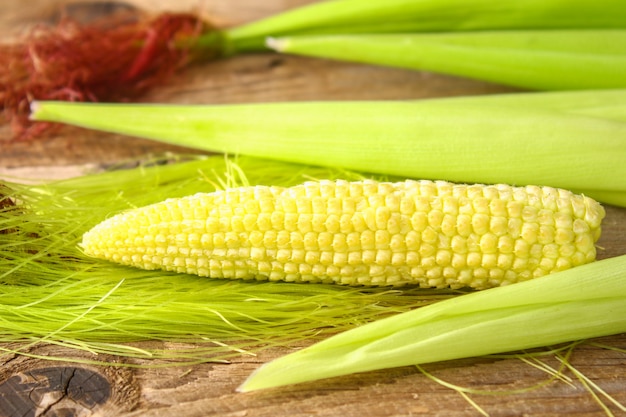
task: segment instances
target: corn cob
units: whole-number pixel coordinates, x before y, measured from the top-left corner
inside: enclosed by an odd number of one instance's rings
[[[626,30],[509,30],[451,33],[320,36],[296,36],[268,39],[268,46],[279,52],[404,68],[444,73],[526,88],[542,90],[568,90],[626,88]]]
[[[501,183],[521,185],[539,184],[580,192],[605,203],[626,207],[626,166],[623,162],[626,149],[626,90],[577,91],[577,92],[509,94],[431,99],[413,101],[295,102],[196,106],[52,102],[48,101],[32,103],[32,120],[67,123],[79,126],[146,138],[166,143],[214,152],[258,157],[289,162],[412,178],[438,179],[461,183]]]
[[[255,371],[237,390],[244,392],[387,368],[417,365],[447,360],[509,352],[622,333],[626,331],[626,254],[516,285],[491,289],[455,297],[363,325],[332,336],[318,343],[265,364]]]
[[[249,186],[173,199],[119,214],[97,225],[83,236],[82,249],[86,255],[146,269],[159,269],[212,277],[298,282],[328,282],[352,285],[418,285],[422,287],[482,289],[526,280],[593,261],[604,210],[595,200],[565,190],[538,186],[514,187],[506,185],[460,185],[442,181],[412,180],[397,183],[368,180],[354,182],[323,180],[301,184],[293,187]]]
[[[231,27],[223,33],[226,42],[225,51],[232,53],[262,49],[263,41],[269,36],[296,35],[403,33],[470,31],[506,29],[547,29],[570,28],[582,29],[593,28],[622,28],[626,26],[626,11],[621,0],[524,0],[500,2],[487,0],[344,0],[340,2],[332,1],[316,2],[240,26]],[[211,42],[210,33],[205,41]]]

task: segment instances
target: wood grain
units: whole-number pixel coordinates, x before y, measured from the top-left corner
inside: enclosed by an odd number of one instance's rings
[[[230,364],[206,364],[182,368],[116,368],[78,365],[72,362],[57,363],[21,356],[1,357],[4,363],[0,369],[0,392],[10,386],[24,388],[26,381],[33,392],[48,381],[34,379],[33,375],[54,374],[50,368],[71,369],[82,367],[105,378],[112,388],[112,399],[90,408],[69,395],[47,406],[45,415],[188,416],[345,416],[476,416],[480,413],[459,394],[432,381],[413,366],[354,375],[258,393],[238,394],[234,390],[258,365],[300,346],[265,351],[256,358],[243,357]],[[145,97],[146,102],[211,103],[316,100],[410,99],[459,95],[487,94],[515,91],[508,87],[423,72],[415,72],[320,60],[264,54],[253,54],[194,67],[177,75],[167,84]],[[446,381],[476,390],[501,392],[497,395],[470,394],[471,399],[492,416],[599,416],[605,413],[582,383],[570,371],[571,384],[555,380],[536,389],[504,395],[507,391],[523,389],[546,381],[546,373],[515,359],[475,358],[428,365],[424,369]],[[187,149],[155,144],[139,139],[66,127],[47,139],[24,142],[13,142],[9,128],[0,125],[0,175],[46,178],[73,176],[103,164],[168,152],[191,152]],[[162,10],[197,10],[222,25],[237,24],[308,3],[314,0],[266,0],[261,2],[249,0],[134,0],[126,4],[156,12]],[[626,404],[626,354],[589,343],[578,346],[571,359],[573,365],[614,398]],[[41,22],[51,22],[78,2],[65,0],[6,0],[0,6],[0,32],[5,42],[14,39],[25,29]],[[608,206],[599,256],[603,258],[626,254],[626,210]],[[90,357],[84,353],[51,346],[37,346],[32,353],[80,358]],[[594,341],[626,350],[626,335],[618,335]],[[103,13],[102,4],[91,10],[83,1],[82,12]],[[7,397],[0,396],[0,416],[12,415],[2,403]],[[556,368],[560,365],[552,356],[544,360]],[[615,405],[608,405],[617,416],[620,412]],[[132,365],[148,364],[136,360]]]

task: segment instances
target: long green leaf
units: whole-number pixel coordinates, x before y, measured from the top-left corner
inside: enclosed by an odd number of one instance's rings
[[[482,0],[334,0],[314,3],[227,30],[224,34],[231,52],[262,48],[266,36],[305,34],[378,33],[503,29],[562,28],[626,28],[626,8],[621,0],[518,0],[504,1]]]
[[[626,90],[502,95],[422,100],[416,101],[284,103],[210,106],[136,105],[39,102],[33,108],[33,119],[74,124],[85,127],[133,135],[192,148],[269,158],[293,162],[322,165],[408,177],[438,179],[463,182],[549,185],[585,193],[608,203],[626,206],[626,119]]]
[[[302,350],[265,364],[252,375],[239,389],[244,392],[360,372],[531,348],[569,341],[626,332],[626,255],[597,262],[535,280],[465,295],[365,325],[337,335]]]
[[[267,44],[279,52],[420,70],[426,70],[473,78],[532,89],[547,90],[626,88],[626,30],[586,30],[500,31],[429,34],[299,36],[270,40]]]

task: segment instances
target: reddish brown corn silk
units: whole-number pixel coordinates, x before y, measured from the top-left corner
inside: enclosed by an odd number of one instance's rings
[[[127,101],[137,97],[153,86],[163,81],[178,68],[188,62],[190,42],[205,29],[202,21],[194,14],[162,14],[155,18],[141,18],[131,21],[112,18],[84,25],[71,20],[64,20],[54,27],[44,26],[35,27],[23,40],[15,43],[0,45],[0,102],[6,119],[12,122],[18,137],[23,138],[34,136],[50,126],[31,126],[28,121],[29,104],[32,100],[41,99],[72,101]]]

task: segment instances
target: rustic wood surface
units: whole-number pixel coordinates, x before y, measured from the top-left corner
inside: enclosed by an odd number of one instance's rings
[[[207,364],[184,368],[147,369],[94,367],[18,356],[0,358],[0,416],[256,416],[365,416],[476,416],[481,414],[460,394],[429,379],[414,367],[385,370],[250,394],[237,394],[234,389],[260,364],[286,353],[290,349],[274,349],[254,358],[243,357],[230,364]],[[268,54],[253,54],[190,68],[144,99],[153,102],[198,103],[252,102],[292,100],[403,99],[508,92],[510,88],[447,76]],[[132,138],[67,128],[44,140],[15,143],[7,126],[0,124],[0,175],[40,178],[56,178],[78,175],[89,167],[181,149]],[[492,416],[597,416],[607,414],[573,372],[566,372],[572,382],[553,381],[538,388],[505,395],[469,394],[470,399]],[[475,358],[428,365],[425,369],[445,381],[476,390],[503,392],[529,387],[545,381],[547,374],[516,359],[495,359]],[[143,9],[199,11],[223,25],[237,24],[308,3],[314,0],[158,0],[131,0],[130,4]],[[98,7],[87,1],[80,3],[63,0],[4,0],[0,5],[0,33],[5,41],[15,38],[23,30],[39,22],[54,22],[64,9],[82,13],[103,13],[108,7]],[[588,343],[577,347],[570,362],[594,383],[621,403],[626,405],[626,354],[602,348],[595,344]],[[599,257],[603,258],[626,254],[626,210],[608,206]],[[44,345],[31,352],[38,355],[59,354],[80,359],[87,354]],[[591,341],[626,350],[626,334]],[[624,412],[602,397],[608,408],[616,415]],[[556,368],[559,362],[549,356],[546,361]]]

